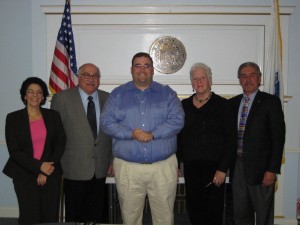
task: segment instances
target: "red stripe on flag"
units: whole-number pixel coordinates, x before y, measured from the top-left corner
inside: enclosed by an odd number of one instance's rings
[[[51,71],[63,82],[66,84],[68,83],[68,78],[67,74],[63,71],[60,70],[55,64],[56,63],[52,63]]]
[[[67,67],[69,67],[69,64],[67,56],[56,47],[54,51],[54,55]]]
[[[55,83],[57,82],[55,82],[51,79],[50,78],[49,83],[50,89],[51,87],[53,91],[56,91],[54,93],[62,91],[62,89]]]

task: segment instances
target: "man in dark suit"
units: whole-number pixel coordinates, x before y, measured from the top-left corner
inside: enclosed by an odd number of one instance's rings
[[[80,67],[78,73],[78,86],[74,88],[55,94],[52,99],[51,108],[60,112],[67,137],[66,149],[61,161],[64,179],[65,205],[66,212],[65,214],[67,222],[86,222],[91,221],[103,224],[102,217],[105,198],[105,180],[107,175],[112,173],[111,158],[112,153],[111,148],[111,138],[102,132],[100,125],[100,115],[107,97],[108,93],[98,89],[100,82],[100,71],[98,67],[92,64],[88,63]],[[91,127],[87,118],[87,111],[90,95],[95,106],[96,119],[95,124],[97,131],[93,132]]]
[[[284,116],[280,100],[279,98],[259,90],[261,79],[261,73],[258,65],[252,62],[247,62],[240,65],[238,72],[238,78],[244,93],[233,98],[228,101],[228,118],[231,134],[231,140],[230,148],[235,149],[234,166],[232,174],[233,195],[234,213],[235,223],[239,225],[256,225],[274,225],[274,199],[276,175],[280,173],[281,163],[285,139],[285,127]],[[245,122],[244,127],[240,122],[241,119]]]

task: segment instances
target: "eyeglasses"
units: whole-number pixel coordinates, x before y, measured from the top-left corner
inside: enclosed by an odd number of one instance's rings
[[[43,92],[39,90],[37,91],[31,90],[33,89],[28,89],[27,91],[26,89],[26,94],[30,95],[34,95],[41,96],[43,95]]]
[[[149,64],[142,65],[140,64],[136,64],[132,66],[136,69],[143,69],[141,68],[148,69],[153,67],[153,66]]]
[[[100,79],[100,75],[98,74],[94,74],[92,75],[88,73],[84,73],[79,75],[82,75],[85,79],[90,80],[92,77],[93,80],[97,80]]]

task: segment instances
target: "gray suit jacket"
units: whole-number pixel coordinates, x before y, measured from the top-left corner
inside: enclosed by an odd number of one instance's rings
[[[95,174],[96,178],[101,178],[106,177],[109,164],[112,158],[112,153],[111,138],[107,135],[103,133],[100,127],[96,141],[94,140],[81,99],[78,85],[77,87],[60,92],[54,95],[51,102],[51,108],[58,111],[60,113],[67,138],[67,142],[65,151],[61,161],[63,172],[63,176],[68,179],[75,180],[90,180]],[[109,93],[99,90],[98,91],[100,109],[102,110],[107,97]]]

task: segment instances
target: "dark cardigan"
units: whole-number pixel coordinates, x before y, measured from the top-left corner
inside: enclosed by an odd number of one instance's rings
[[[186,99],[182,100],[183,108],[185,112],[185,124],[178,136],[178,144],[177,155],[179,162],[182,162],[194,160],[199,160],[220,161],[219,170],[226,172],[229,164],[229,156],[226,158],[225,141],[225,110],[227,99],[213,93],[209,101],[200,108],[196,108],[193,104],[193,98],[195,94]]]

